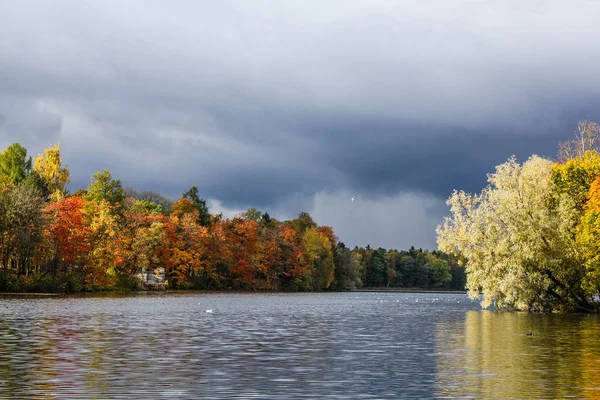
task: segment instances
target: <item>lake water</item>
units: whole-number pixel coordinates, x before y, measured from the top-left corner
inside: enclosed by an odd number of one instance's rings
[[[463,294],[354,293],[321,294],[247,294],[163,293],[77,297],[0,297],[0,398],[185,398],[230,399],[349,398],[358,399],[429,398],[553,398],[567,396],[600,400],[600,318],[596,315],[548,315],[483,311]]]

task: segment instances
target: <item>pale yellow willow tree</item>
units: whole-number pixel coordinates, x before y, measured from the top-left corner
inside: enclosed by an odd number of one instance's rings
[[[583,269],[583,260],[574,237],[574,228],[579,217],[573,201],[568,195],[556,195],[551,178],[553,163],[549,160],[533,155],[521,166],[513,156],[507,162],[496,167],[495,173],[488,175],[488,184],[480,194],[472,195],[456,190],[447,201],[452,211],[437,228],[439,250],[460,256],[465,265],[467,273],[467,288],[472,299],[482,296],[481,305],[486,308],[494,303],[500,308],[530,310],[582,311],[592,309],[593,295],[582,289]]]

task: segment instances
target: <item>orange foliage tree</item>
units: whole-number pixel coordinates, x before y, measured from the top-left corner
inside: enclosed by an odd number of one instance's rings
[[[89,241],[90,229],[85,225],[84,211],[87,201],[80,197],[72,197],[63,199],[51,204],[44,209],[50,222],[45,230],[45,234],[49,248],[49,257],[48,261],[51,273],[55,276],[59,273],[67,275],[74,273],[78,273],[82,276],[85,274],[83,269],[88,258],[88,254],[90,247]]]

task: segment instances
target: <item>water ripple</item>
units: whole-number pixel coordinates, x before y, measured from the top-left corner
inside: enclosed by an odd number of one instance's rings
[[[600,390],[597,378],[600,374],[600,322],[596,316],[564,317],[481,311],[463,295],[379,293],[285,294],[213,294],[178,293],[174,294],[114,295],[46,298],[40,299],[10,297],[0,298],[0,397],[51,398],[194,398],[217,399],[351,398],[362,399],[482,397],[514,398],[526,392],[549,398],[569,394],[583,397],[593,389]],[[537,332],[531,337],[522,334],[532,330]]]

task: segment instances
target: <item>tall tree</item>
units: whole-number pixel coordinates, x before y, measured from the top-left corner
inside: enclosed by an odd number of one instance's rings
[[[302,237],[302,243],[307,264],[311,266],[311,274],[306,278],[312,278],[312,284],[308,284],[307,288],[313,288],[319,290],[329,288],[334,278],[334,266],[332,248],[329,238],[324,234],[319,232],[317,228],[307,228]]]
[[[20,185],[0,190],[0,248],[1,256],[0,261],[6,273],[11,266],[15,273],[22,275],[28,275],[32,266],[34,256],[42,239],[42,232],[45,221],[42,214],[42,208],[44,200],[39,191],[29,186]]]
[[[205,245],[208,234],[208,229],[199,225],[197,216],[197,212],[194,208],[192,212],[186,213],[179,215],[171,215],[171,220],[175,226],[176,236],[171,251],[172,255],[171,259],[172,267],[169,276],[171,287],[192,287],[197,285],[202,286],[201,282],[205,277],[205,272],[203,259],[205,251]]]
[[[183,193],[182,197],[191,201],[193,206],[197,209],[199,221],[202,226],[209,226],[211,222],[211,216],[205,199],[199,197],[199,192],[197,187],[193,185],[187,192]]]
[[[43,154],[38,155],[34,160],[34,164],[33,169],[40,177],[44,181],[52,199],[56,201],[64,197],[67,191],[66,186],[70,181],[70,173],[68,169],[62,166],[62,158],[60,152],[60,144],[57,144],[44,150]]]
[[[591,150],[600,151],[600,127],[596,122],[584,120],[579,122],[575,136],[572,140],[559,143],[559,161],[564,162],[577,158],[583,157],[586,152]]]
[[[107,169],[93,174],[90,184],[88,185],[86,199],[98,202],[106,201],[113,207],[119,208],[123,205],[124,197],[121,181],[112,178],[111,174]]]
[[[556,202],[559,195],[565,194],[572,198],[578,210],[582,211],[592,182],[600,175],[600,155],[593,149],[582,154],[581,157],[570,159],[561,164],[555,164],[552,169],[551,178],[558,196],[555,200]]]
[[[301,212],[296,219],[284,222],[292,227],[298,234],[301,237],[307,229],[311,228],[315,228],[318,226],[308,212]]]
[[[116,261],[119,227],[117,219],[113,214],[111,204],[104,200],[98,203],[93,202],[89,204],[85,211],[86,225],[88,228],[88,242],[90,247],[88,257],[84,269],[85,274],[84,279],[84,284],[91,289],[104,289],[109,287],[114,284],[117,273],[115,266]]]
[[[173,203],[173,201],[158,193],[151,191],[138,191],[130,187],[123,187],[123,193],[126,198],[132,198],[136,200],[143,201],[148,201],[153,203],[158,206],[160,205],[164,211],[164,213],[170,213]]]
[[[580,222],[577,228],[577,241],[582,247],[584,258],[585,278],[583,284],[586,290],[591,293],[600,294],[600,177],[597,177],[591,185],[587,198],[588,200],[584,207],[584,214],[580,217]]]
[[[435,257],[431,257],[428,263],[429,282],[429,286],[433,288],[442,288],[446,287],[450,284],[452,280],[452,276],[450,272],[450,267],[445,260],[438,259]]]
[[[0,184],[4,183],[9,183],[14,185],[18,184],[26,178],[30,171],[32,162],[31,158],[27,158],[27,150],[18,143],[14,143],[0,154]]]
[[[337,255],[336,259],[339,260],[335,267],[335,287],[339,290],[350,290],[362,287],[361,274],[361,265],[355,253],[343,245],[343,243],[339,243],[336,247],[335,251]]]
[[[49,272],[54,276],[60,274],[69,275],[73,273],[79,274],[83,277],[83,267],[85,266],[90,245],[88,240],[90,231],[88,226],[86,226],[85,215],[86,202],[83,198],[77,197],[69,197],[53,203],[46,207],[45,212],[50,222],[46,230],[46,234],[50,249],[48,262],[49,266]]]
[[[255,208],[251,207],[241,214],[241,218],[251,221],[256,222],[260,222],[262,215],[260,211]]]
[[[499,307],[548,310],[553,308],[567,310],[578,310],[589,309],[594,299],[582,289],[582,261],[572,233],[578,216],[573,199],[562,195],[555,207],[549,207],[550,201],[554,196],[553,185],[551,180],[552,162],[537,156],[533,156],[521,166],[514,157],[496,168],[496,172],[488,176],[488,185],[478,196],[455,191],[447,202],[452,212],[437,229],[439,250],[460,255],[465,262],[468,275],[467,287],[472,298],[479,297],[479,291],[483,292],[482,306],[486,307],[495,302]]]

